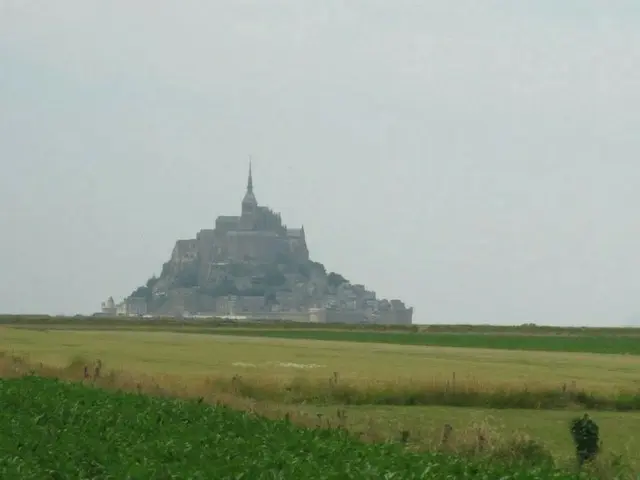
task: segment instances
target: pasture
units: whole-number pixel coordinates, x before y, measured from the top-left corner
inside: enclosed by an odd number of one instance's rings
[[[538,333],[498,332],[490,333],[466,332],[416,332],[339,330],[319,329],[265,329],[219,328],[211,332],[220,335],[244,336],[300,340],[304,339],[313,340],[338,341],[365,343],[383,343],[401,345],[452,347],[459,348],[477,348],[511,350],[613,354],[640,355],[640,337],[629,335],[624,336],[606,335],[555,333]]]
[[[73,329],[36,329],[0,327],[0,351],[26,358],[32,364],[64,368],[69,365],[100,359],[108,370],[113,370],[113,385],[130,388],[151,381],[162,393],[182,397],[222,398],[215,394],[227,394],[227,403],[235,398],[250,400],[249,404],[238,401],[237,408],[260,408],[277,416],[305,417],[307,422],[341,426],[374,439],[397,440],[405,431],[411,447],[431,450],[440,437],[443,424],[450,423],[462,438],[481,427],[498,443],[519,435],[527,435],[549,447],[558,459],[566,463],[573,453],[567,427],[568,420],[585,411],[584,406],[568,397],[566,402],[556,403],[524,402],[525,409],[508,408],[521,403],[499,403],[510,395],[522,401],[553,392],[578,391],[613,399],[621,395],[640,397],[640,356],[630,355],[442,347],[388,343],[377,343],[265,337],[259,332],[223,335],[156,331]],[[590,406],[589,411],[600,425],[607,452],[624,455],[633,465],[640,467],[640,412],[598,411],[615,405],[602,403]],[[410,399],[418,391],[424,396]],[[485,334],[489,343],[495,336]]]
[[[4,328],[0,336],[0,350],[28,356],[33,361],[59,366],[67,365],[74,357],[99,358],[111,368],[150,374],[174,374],[186,378],[196,378],[240,375],[245,378],[268,379],[276,382],[301,377],[309,379],[327,379],[337,372],[342,380],[349,383],[392,382],[399,385],[406,383],[428,385],[455,381],[460,387],[469,386],[524,388],[547,388],[560,389],[563,385],[601,393],[640,390],[640,356],[463,348],[433,347],[336,341],[292,340],[257,336],[217,335],[147,331],[39,330]]]
[[[127,331],[157,331],[274,338],[298,340],[317,340],[368,343],[385,343],[403,345],[538,351],[640,355],[640,328],[597,328],[553,327],[530,325],[517,326],[455,325],[404,326],[291,323],[287,322],[236,322],[219,319],[183,319],[163,318],[159,319],[83,317],[71,318],[14,316],[0,316],[0,325],[29,328],[76,330]]]

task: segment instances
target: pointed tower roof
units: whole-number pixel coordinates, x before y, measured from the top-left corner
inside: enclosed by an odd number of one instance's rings
[[[249,165],[249,170],[247,184],[246,192],[244,198],[242,202],[243,206],[257,206],[257,201],[253,191],[252,168],[251,159]]]

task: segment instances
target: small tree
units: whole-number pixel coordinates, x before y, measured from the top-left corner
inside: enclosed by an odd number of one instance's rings
[[[148,301],[151,301],[152,297],[152,289],[147,286],[140,286],[131,293],[130,297],[144,298]]]
[[[337,273],[333,272],[332,272],[328,274],[327,279],[329,286],[336,287],[348,282],[343,276]]]
[[[583,418],[577,418],[571,421],[570,430],[576,449],[576,454],[579,466],[582,467],[584,463],[593,460],[599,452],[600,445],[599,432],[599,426],[590,418],[588,414],[584,414]]]
[[[312,270],[316,271],[323,275],[323,276],[326,275],[326,269],[322,263],[311,261],[309,261],[309,269]]]

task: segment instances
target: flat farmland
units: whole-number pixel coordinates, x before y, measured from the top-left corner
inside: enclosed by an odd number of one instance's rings
[[[365,343],[383,343],[403,345],[453,347],[458,348],[479,348],[538,351],[640,355],[640,336],[628,335],[623,336],[559,333],[544,333],[492,332],[482,333],[472,332],[438,332],[430,333],[362,331],[319,329],[259,329],[243,328],[226,329],[220,328],[215,330],[215,334],[258,336],[269,338],[308,339],[330,341],[341,341]]]
[[[303,324],[245,323],[231,324],[213,320],[172,320],[75,319],[5,318],[0,318],[0,324],[18,328],[41,329],[120,331],[186,332],[204,334],[276,338],[295,340],[314,340],[423,346],[560,352],[640,355],[640,328],[583,328],[533,327],[449,326],[417,326],[384,330],[381,326],[372,329],[364,326]]]
[[[409,445],[429,450],[438,443],[445,422],[453,426],[455,434],[464,437],[481,427],[494,442],[520,434],[529,436],[549,448],[557,459],[569,463],[573,448],[568,432],[568,421],[587,410],[600,425],[606,453],[623,454],[637,471],[640,466],[640,411],[617,412],[599,405],[587,406],[570,401],[549,409],[545,403],[526,402],[526,408],[513,408],[511,403],[496,403],[496,399],[509,394],[526,399],[535,398],[540,392],[578,389],[607,397],[640,392],[640,356],[631,355],[449,347],[325,340],[276,338],[257,335],[224,335],[154,331],[75,329],[36,329],[0,327],[0,352],[24,358],[34,365],[41,364],[60,368],[64,377],[71,364],[92,366],[98,358],[104,365],[104,375],[113,371],[116,386],[133,389],[151,380],[163,394],[214,399],[217,392],[245,399],[278,415],[301,415],[319,424],[338,425],[380,440],[398,440],[404,431],[409,435]],[[415,401],[404,401],[415,392],[432,392],[434,396]],[[467,403],[456,400],[456,392],[469,399]]]
[[[163,332],[71,330],[37,330],[3,328],[0,334],[0,350],[28,356],[32,361],[61,366],[66,365],[76,357],[102,360],[109,368],[146,373],[174,374],[191,377],[241,376],[290,380],[302,376],[306,378],[330,378],[336,371],[342,380],[352,382],[388,381],[401,383],[406,381],[424,383],[455,381],[460,384],[509,385],[513,387],[560,387],[564,385],[600,392],[640,389],[640,357],[628,355],[504,350],[473,348],[430,347],[409,345],[271,338],[231,335],[206,335]]]

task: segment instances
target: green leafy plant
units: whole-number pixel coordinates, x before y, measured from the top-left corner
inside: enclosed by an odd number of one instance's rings
[[[424,479],[507,479],[511,480],[572,479],[574,475],[544,464],[515,467],[498,459],[475,459],[447,453],[411,453],[399,443],[369,444],[361,442],[342,429],[303,429],[286,420],[268,420],[251,413],[235,411],[227,407],[207,405],[200,399],[185,401],[127,393],[112,393],[92,387],[32,376],[0,381],[0,479],[78,478],[105,479],[109,478],[272,479]]]

